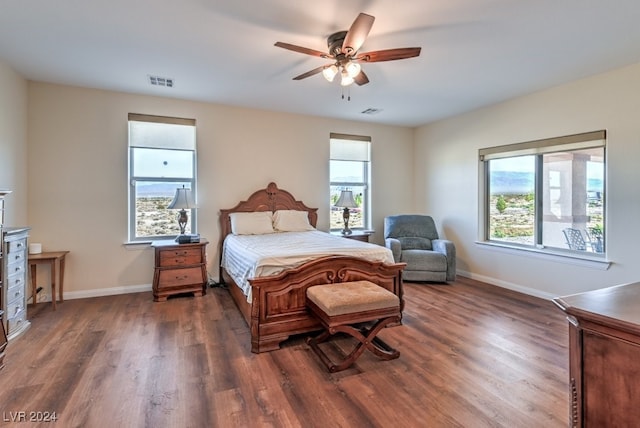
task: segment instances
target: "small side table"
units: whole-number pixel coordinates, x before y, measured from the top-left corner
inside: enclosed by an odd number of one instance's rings
[[[37,264],[49,264],[51,268],[51,287],[53,310],[56,310],[56,281],[59,285],[59,299],[61,303],[64,301],[63,296],[64,277],[65,265],[65,257],[70,251],[57,251],[53,252],[44,252],[37,254],[28,254],[28,261],[31,271],[32,298],[34,306],[37,302],[36,270]]]
[[[172,240],[154,241],[151,245],[155,250],[155,265],[153,283],[153,299],[157,302],[164,302],[171,295],[193,292],[194,296],[199,297],[205,295],[208,278],[206,267],[206,246],[209,242],[204,238],[200,242],[196,243],[179,244]]]
[[[331,232],[332,235],[339,236],[349,239],[352,239],[364,242],[369,242],[369,236],[375,232],[371,231],[363,231],[360,230],[356,231],[352,231],[352,233],[347,235],[348,234],[343,234],[340,232]]]

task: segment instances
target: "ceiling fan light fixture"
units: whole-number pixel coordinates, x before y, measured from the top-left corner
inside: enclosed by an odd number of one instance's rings
[[[345,68],[347,73],[349,77],[354,78],[360,73],[361,69],[361,68],[360,64],[350,61],[346,64]]]
[[[337,69],[336,65],[330,65],[332,66],[325,67],[322,72],[323,75],[327,81],[332,82],[334,78],[338,72],[338,67]]]
[[[354,79],[348,73],[344,67],[341,74],[341,83],[340,81],[341,86],[345,87],[350,85],[354,83]]]

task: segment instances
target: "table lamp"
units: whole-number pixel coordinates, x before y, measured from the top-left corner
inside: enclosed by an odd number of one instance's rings
[[[352,191],[348,190],[342,190],[339,198],[334,206],[344,208],[343,212],[344,228],[342,231],[342,234],[348,235],[353,232],[349,229],[349,224],[350,208],[357,208],[357,205],[353,197]]]
[[[182,188],[177,188],[174,198],[167,207],[169,209],[180,209],[177,219],[180,229],[180,235],[184,235],[186,226],[188,222],[187,208],[189,210],[196,207],[193,195],[192,190],[184,187],[184,184]]]

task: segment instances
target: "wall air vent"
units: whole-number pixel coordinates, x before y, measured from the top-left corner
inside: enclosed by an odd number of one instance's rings
[[[373,115],[380,113],[382,110],[383,109],[373,108],[368,108],[361,112],[362,114]]]
[[[170,78],[161,77],[157,76],[154,76],[148,75],[150,84],[156,86],[173,87],[174,85],[174,79]]]

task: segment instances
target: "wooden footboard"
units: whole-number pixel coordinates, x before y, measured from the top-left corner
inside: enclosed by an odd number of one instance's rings
[[[280,343],[292,335],[321,329],[319,322],[308,312],[306,305],[306,291],[309,286],[361,280],[368,280],[381,286],[397,295],[401,302],[401,309],[404,308],[402,281],[402,271],[405,264],[386,264],[379,262],[371,262],[353,257],[331,256],[317,259],[277,275],[250,280],[252,291],[252,298],[250,303],[225,272],[223,272],[224,278],[229,284],[231,294],[250,327],[251,335],[251,351],[257,353],[279,349]]]

